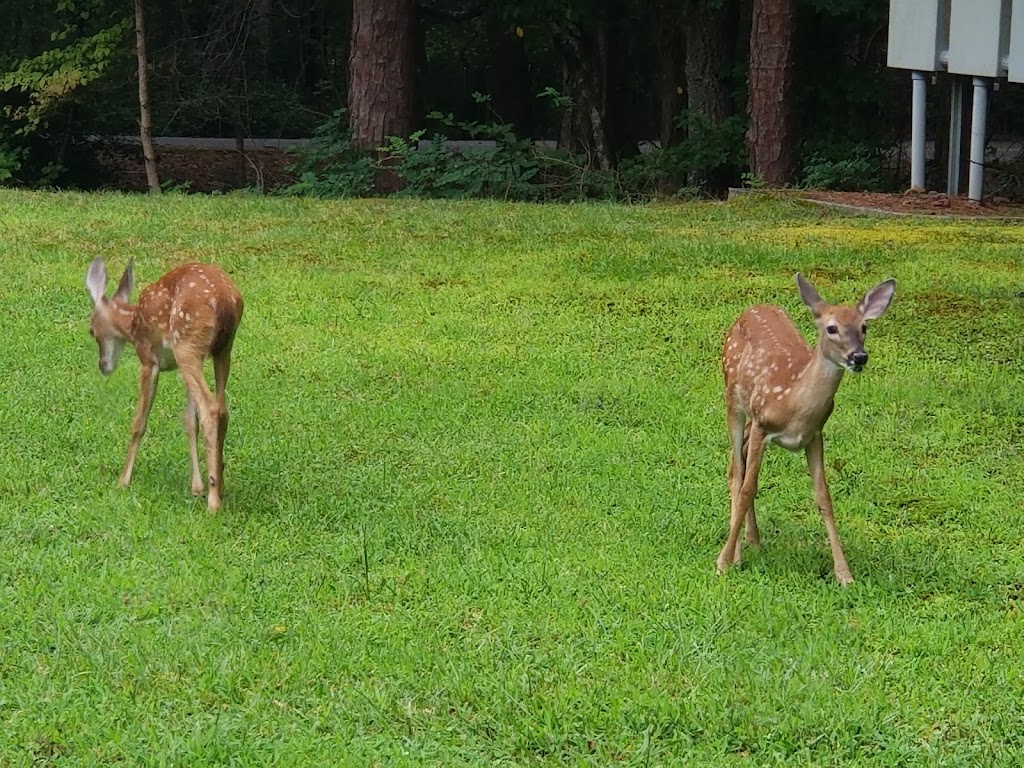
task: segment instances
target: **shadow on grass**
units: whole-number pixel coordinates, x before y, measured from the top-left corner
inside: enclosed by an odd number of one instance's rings
[[[1001,564],[991,562],[960,547],[957,552],[946,551],[946,545],[932,537],[909,532],[896,538],[865,538],[862,527],[859,535],[844,531],[840,521],[839,532],[845,554],[856,582],[872,589],[881,589],[895,596],[911,597],[916,601],[926,602],[937,597],[994,605],[1005,601],[1007,588],[1018,580],[1013,573]],[[822,523],[806,525],[802,522],[792,520],[768,527],[762,526],[762,545],[760,549],[744,548],[742,568],[781,581],[802,581],[812,577],[834,583],[832,558]],[[973,560],[965,569],[965,560]]]

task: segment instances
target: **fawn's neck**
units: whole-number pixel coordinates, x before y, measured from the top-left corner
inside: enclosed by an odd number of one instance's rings
[[[807,406],[809,410],[819,410],[816,406],[824,407],[830,405],[838,388],[841,383],[845,369],[826,358],[820,346],[815,348],[814,353],[806,367],[799,375],[799,384],[795,387],[799,400]]]
[[[121,336],[129,341],[134,345],[136,340],[134,336],[134,324],[137,308],[135,305],[131,305],[118,299],[110,299],[109,301],[111,322]]]

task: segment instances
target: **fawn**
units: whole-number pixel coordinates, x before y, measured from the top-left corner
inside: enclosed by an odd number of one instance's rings
[[[716,563],[719,574],[741,559],[739,535],[745,519],[747,544],[756,547],[761,543],[753,507],[764,446],[771,441],[790,451],[804,450],[813,484],[816,504],[823,519],[832,551],[836,580],[844,586],[853,581],[835,528],[832,503],[824,473],[822,430],[833,410],[835,394],[846,370],[861,372],[869,359],[863,345],[867,329],[866,322],[882,316],[892,300],[896,281],[890,278],[870,290],[857,306],[827,304],[799,272],[796,280],[803,303],[811,310],[817,329],[817,347],[812,350],[783,309],[772,306],[755,306],[743,312],[727,333],[722,356],[727,417],[731,448],[729,471],[731,513],[728,537]]]
[[[99,368],[104,377],[113,373],[126,343],[133,344],[140,361],[139,398],[131,430],[131,440],[119,485],[129,485],[136,456],[154,399],[159,373],[178,368],[188,392],[183,421],[188,435],[192,474],[191,489],[194,495],[201,495],[204,489],[198,458],[197,437],[197,409],[204,436],[209,485],[207,506],[212,513],[220,508],[223,485],[223,445],[228,423],[225,393],[233,341],[243,313],[243,298],[227,273],[215,265],[191,263],[178,266],[141,292],[137,305],[129,304],[133,285],[133,262],[130,261],[113,296],[106,298],[107,273],[103,260],[97,256],[89,266],[85,282],[93,303],[90,332],[99,345]],[[213,357],[217,394],[211,393],[203,374],[204,358]]]

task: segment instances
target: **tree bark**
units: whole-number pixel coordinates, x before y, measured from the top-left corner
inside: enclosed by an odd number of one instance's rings
[[[349,116],[354,147],[364,150],[375,150],[383,146],[388,135],[406,137],[412,132],[415,76],[415,23],[414,0],[353,0],[353,22],[349,63]]]
[[[712,124],[717,125],[730,115],[729,98],[725,77],[728,65],[729,23],[730,10],[725,2],[720,5],[701,3],[696,5],[688,15],[684,25],[685,39],[685,65],[687,109],[704,117]]]
[[[795,24],[796,0],[754,0],[751,26],[748,112],[750,120],[747,136],[751,173],[768,186],[782,186],[792,180],[795,168],[796,131],[794,123],[793,96],[794,69],[793,62],[793,39]]]
[[[554,33],[563,53],[563,92],[571,98],[572,104],[563,114],[558,147],[575,154],[586,154],[588,164],[608,171],[616,166],[617,160],[609,141],[603,84],[607,61],[604,28],[581,30],[570,24],[561,25],[556,23]]]
[[[667,0],[655,0],[649,16],[651,36],[655,53],[657,114],[657,131],[661,147],[666,148],[676,144],[681,134],[676,124],[676,118],[685,105],[685,73],[684,36],[680,31],[681,21],[674,12],[672,3]]]
[[[140,113],[140,139],[142,146],[149,193],[156,194],[161,191],[156,162],[156,156],[152,139],[152,120],[149,99],[148,74],[148,59],[146,47],[146,28],[142,0],[134,0],[136,36],[136,47],[138,66],[138,86]]]
[[[726,76],[730,61],[735,5],[724,0],[719,3],[702,2],[693,4],[684,25],[685,43],[685,62],[687,109],[690,114],[703,119],[710,126],[718,127],[732,114]],[[722,167],[709,174],[699,171],[691,172],[687,182],[693,186],[708,186],[712,192],[721,193],[727,187],[731,172],[729,168]]]

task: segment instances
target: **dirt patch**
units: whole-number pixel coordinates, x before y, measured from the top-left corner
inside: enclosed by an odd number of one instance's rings
[[[980,205],[962,197],[952,197],[936,192],[894,194],[867,192],[801,191],[793,194],[801,198],[840,208],[858,212],[892,215],[920,215],[981,218],[1024,218],[1024,204],[1011,203],[1001,198],[986,199]]]
[[[973,319],[984,315],[984,308],[975,300],[966,296],[949,293],[921,292],[914,297],[915,302],[920,303],[923,307],[928,316],[956,318],[960,320]]]
[[[158,149],[158,172],[163,185],[195,192],[223,192],[246,187],[258,188],[269,192],[294,183],[296,177],[286,168],[295,160],[282,150],[273,148],[249,149],[241,159],[236,151],[205,149],[165,147]],[[147,183],[141,147],[127,146],[102,150],[97,157],[109,181],[104,186],[125,191],[146,191]]]

